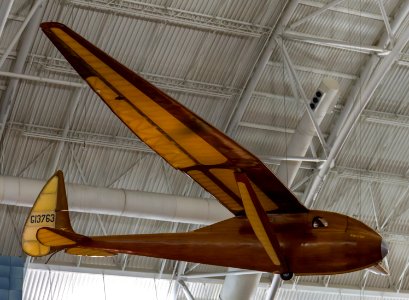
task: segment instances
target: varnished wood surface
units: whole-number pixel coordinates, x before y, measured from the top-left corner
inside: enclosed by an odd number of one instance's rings
[[[290,271],[298,275],[327,274],[342,273],[362,269],[373,265],[382,259],[380,246],[381,238],[376,232],[361,222],[343,215],[322,211],[312,211],[305,214],[283,214],[270,216],[272,230],[275,234]],[[256,237],[246,217],[237,217],[188,233],[157,234],[93,237],[91,242],[83,246],[121,253],[125,253],[225,266],[279,273],[284,272],[279,267],[273,264]],[[330,225],[325,228],[312,228],[312,219],[316,216],[324,217]]]

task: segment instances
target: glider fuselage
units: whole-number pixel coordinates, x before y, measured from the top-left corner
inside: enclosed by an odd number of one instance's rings
[[[294,214],[274,214],[269,216],[271,226],[279,243],[289,269],[298,275],[317,274],[329,274],[342,273],[362,269],[373,265],[382,260],[386,250],[380,235],[360,221],[340,214],[323,211],[309,211],[308,213]],[[283,271],[280,267],[273,264],[259,241],[246,217],[235,217],[192,232],[133,235],[107,236],[92,237],[87,247],[106,250],[118,253],[124,253],[201,263],[279,273]],[[313,227],[313,221],[318,217],[327,222],[327,227]]]

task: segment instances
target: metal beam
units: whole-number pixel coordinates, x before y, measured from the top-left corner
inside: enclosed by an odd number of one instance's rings
[[[276,160],[277,161],[288,161],[303,162],[301,161],[307,162],[311,162],[318,163],[326,161],[326,159],[316,158],[312,157],[292,156],[278,156],[262,155],[258,155],[259,158],[264,161]]]
[[[340,13],[346,14],[349,16],[353,15],[358,17],[361,18],[367,18],[380,21],[384,21],[382,15],[372,13],[361,10],[355,10],[348,6],[337,6],[329,8],[329,10],[334,11]],[[325,6],[326,4],[322,2],[313,1],[309,0],[300,0],[300,4],[308,6],[317,8],[321,8]]]
[[[170,294],[170,299],[172,300],[176,300],[178,299],[177,295],[179,290],[179,286],[183,288],[182,284],[179,283],[179,281],[185,270],[187,265],[187,262],[181,261],[177,261],[176,264],[177,267],[176,272],[176,278],[173,283],[172,290]]]
[[[269,125],[252,123],[248,122],[243,122],[243,121],[239,123],[239,126],[244,127],[258,129],[272,131],[283,133],[293,134],[295,131],[295,129],[289,128],[280,127]]]
[[[400,197],[388,215],[383,222],[380,228],[382,230],[384,230],[388,224],[391,219],[397,219],[397,216],[405,212],[403,212],[399,209],[404,200],[408,195],[409,189],[409,185],[404,192]]]
[[[10,15],[11,8],[13,4],[14,0],[3,0],[0,4],[0,39],[1,37],[7,20]]]
[[[378,4],[381,11],[382,16],[384,21],[386,30],[390,41],[392,41],[392,45],[394,42],[394,35],[391,28],[388,16],[383,3],[383,0],[378,0]]]
[[[322,75],[327,76],[342,78],[342,79],[355,80],[359,77],[355,75],[329,70],[325,70],[316,68],[301,66],[303,65],[294,65],[294,69],[298,71],[306,72],[314,74]],[[269,63],[268,61],[268,65],[273,67],[282,69],[282,63],[278,62],[274,62],[270,61]]]
[[[190,275],[184,275],[180,278],[189,279],[205,278],[214,277],[224,277],[230,275],[237,276],[244,275],[259,274],[264,272],[249,270],[241,270],[237,269],[233,271],[223,272],[203,273],[192,274]]]
[[[180,279],[177,281],[180,286],[181,286],[187,300],[195,300],[193,296],[185,282],[182,280]]]
[[[118,13],[134,17],[160,22],[164,22],[182,26],[198,28],[202,30],[215,31],[223,33],[243,36],[248,37],[259,38],[270,31],[270,27],[231,19],[193,12],[167,6],[158,5],[147,3],[143,3],[139,1],[112,1],[108,3],[103,2],[76,0],[71,0],[67,2],[79,7],[93,9],[113,13]]]
[[[182,78],[172,77],[135,71],[140,75],[158,87],[165,90],[182,92],[226,99],[230,99],[232,95],[240,93],[240,89],[230,86],[226,86],[219,84],[189,80]],[[43,69],[53,72],[57,72],[67,74],[71,74],[80,79],[80,77],[76,71],[72,69],[70,65],[67,61],[55,58],[47,57],[35,57],[34,63],[42,64],[42,60],[47,60],[47,65],[43,66]]]
[[[153,83],[158,87],[168,91],[172,91],[181,92],[218,98],[230,98],[234,94],[239,93],[239,90],[232,87],[225,87],[208,83],[185,80],[181,79],[150,74],[141,73],[142,76]],[[71,87],[82,88],[87,86],[85,83],[62,80],[60,80],[44,77],[22,74],[11,72],[0,71],[0,77],[6,77],[32,81]]]
[[[41,158],[49,151],[50,151],[52,144],[50,143],[42,150],[29,162],[23,167],[19,170],[15,169],[18,171],[13,172],[19,177],[22,176],[23,173],[29,168],[37,161]]]
[[[15,14],[9,14],[8,19],[21,22],[24,22],[25,19],[26,18]]]
[[[80,88],[88,86],[82,83],[72,82],[62,80],[58,80],[44,77],[29,75],[21,74],[13,72],[0,71],[0,77],[8,77],[14,79],[19,79],[38,82],[50,84],[60,85],[64,86]]]
[[[308,34],[286,30],[282,36],[283,39],[303,42],[316,45],[330,47],[362,53],[370,54],[375,53],[379,55],[388,55],[390,52],[390,50],[375,46],[355,44],[348,42],[319,37]]]
[[[43,0],[37,0],[33,5],[30,10],[24,21],[14,36],[12,40],[8,46],[6,50],[0,59],[0,68],[2,67],[6,59],[11,52],[25,29],[29,23],[39,7],[42,5]],[[31,27],[32,25],[28,26]]]
[[[382,172],[378,172],[369,170],[353,168],[341,166],[336,166],[330,170],[330,172],[340,178],[345,178],[359,180],[369,182],[373,182],[387,184],[396,185],[400,185],[403,187],[407,187],[409,184],[409,178],[404,175]]]
[[[409,259],[408,259],[402,271],[400,276],[399,277],[397,285],[397,292],[399,293],[401,289],[403,282],[404,278],[409,267]]]
[[[290,70],[292,76],[295,82],[297,89],[300,94],[301,98],[304,105],[307,113],[312,123],[316,133],[322,146],[322,147],[326,157],[327,155],[328,147],[320,128],[319,125],[316,120],[312,110],[309,105],[309,101],[307,97],[300,81],[297,75],[285,46],[284,43],[279,43],[281,47],[284,58],[284,59]]]
[[[375,219],[376,227],[375,229],[378,230],[380,229],[379,219],[379,215],[377,205],[376,206],[375,201],[372,189],[372,185],[370,182],[368,185],[368,190],[369,192],[372,205],[373,213]]]
[[[266,292],[266,294],[264,300],[274,300],[276,293],[277,295],[278,290],[282,284],[283,282],[280,277],[281,276],[275,275],[273,275],[272,281],[270,286]]]

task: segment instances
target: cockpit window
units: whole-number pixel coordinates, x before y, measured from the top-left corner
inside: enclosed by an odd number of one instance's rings
[[[312,225],[313,228],[324,228],[328,226],[328,223],[324,218],[317,216],[313,218]]]

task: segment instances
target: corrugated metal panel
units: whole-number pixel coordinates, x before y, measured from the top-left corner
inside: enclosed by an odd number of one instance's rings
[[[408,140],[409,136],[405,127],[395,128],[391,126],[369,122],[359,122],[345,145],[338,161],[339,165],[344,166],[354,167],[381,172],[396,174],[405,175],[409,168],[409,164],[407,160],[409,153]]]
[[[283,129],[294,130],[296,127],[300,118],[303,114],[305,110],[305,106],[298,100],[292,97],[286,97],[284,93],[284,96],[278,95],[274,97],[253,96],[250,102],[249,107],[246,111],[242,119],[243,122],[247,122],[255,124],[275,126]]]
[[[367,108],[376,111],[391,112],[389,113],[407,115],[409,111],[408,107],[409,103],[407,97],[403,96],[408,94],[409,90],[409,74],[407,66],[403,66],[395,65],[390,71],[386,77],[384,81],[380,86],[375,92],[373,98]]]

